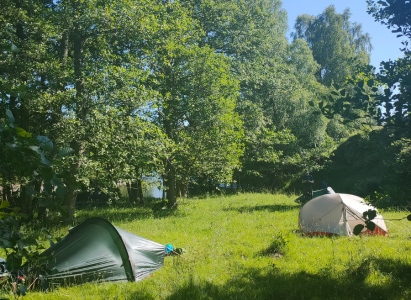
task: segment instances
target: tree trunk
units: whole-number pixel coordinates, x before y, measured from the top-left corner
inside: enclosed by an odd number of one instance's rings
[[[27,195],[27,187],[25,186],[21,186],[20,189],[20,203],[21,213],[26,214],[27,216],[27,220],[25,221],[31,221],[33,218],[32,199],[33,198],[29,195]]]
[[[182,185],[182,192],[183,190],[182,196],[185,198],[189,197],[188,196],[188,191],[189,183],[186,183]]]
[[[83,65],[83,48],[86,38],[82,35],[81,24],[75,22],[73,30],[74,68],[76,99],[76,114],[80,122],[82,128],[86,126],[89,107],[87,99],[85,96],[85,87],[84,78],[82,73]],[[72,148],[77,161],[73,162],[70,166],[70,176],[67,181],[66,188],[66,194],[64,198],[64,204],[66,205],[67,213],[67,222],[71,222],[73,220],[74,216],[77,194],[78,192],[76,176],[81,165],[81,157],[83,156],[85,149],[85,145],[83,133],[82,133],[77,138],[77,140],[71,142]]]
[[[129,198],[130,203],[134,205],[136,204],[143,205],[144,203],[143,199],[142,184],[142,180],[138,179],[134,181],[129,181],[126,183],[128,192]]]
[[[142,181],[141,179],[137,179],[136,185],[137,189],[138,201],[140,205],[144,205],[143,192],[142,185]]]
[[[12,203],[12,189],[13,189],[11,184],[6,184],[3,188],[3,199],[7,200],[11,205]]]
[[[46,207],[42,207],[38,206],[38,212],[37,219],[43,222],[46,221],[47,215],[47,211]],[[41,188],[42,182],[41,180],[36,180],[34,184],[35,186],[35,190],[38,194],[39,193],[41,192]]]
[[[135,205],[136,201],[136,193],[134,193],[133,187],[131,181],[127,181],[126,184],[128,194],[130,203],[133,205]]]
[[[166,179],[167,189],[167,197],[168,201],[167,204],[168,208],[177,208],[177,199],[176,178],[176,174],[174,166],[173,166],[169,163],[167,163],[167,170],[166,175],[167,181]]]
[[[121,199],[122,197],[121,191],[118,183],[116,183],[116,188],[115,189],[118,199]]]
[[[2,194],[3,201],[9,201],[10,204],[11,201],[11,189],[12,189],[10,184],[6,183],[1,187],[3,187]]]
[[[69,35],[67,31],[65,31],[62,36],[61,47],[61,58],[60,56],[61,62],[61,67],[63,68],[65,67],[67,63],[68,53],[69,39]]]
[[[180,198],[187,198],[188,187],[188,183],[178,182],[177,187],[178,185],[178,194]]]
[[[135,204],[139,204],[138,189],[138,185],[136,181],[131,181],[131,189],[133,197],[133,203]]]
[[[214,193],[214,187],[213,183],[211,179],[209,179],[208,182],[208,191],[210,195],[213,195]]]
[[[167,200],[168,198],[167,206],[170,208],[177,208],[177,195],[176,178],[176,174],[175,167],[169,162],[173,159],[170,156],[169,160],[171,160],[165,162],[165,185],[167,189]],[[174,138],[173,123],[168,119],[164,119],[163,124],[167,135],[172,141]]]
[[[16,118],[17,114],[16,113],[16,103],[17,98],[15,96],[11,95],[10,94],[9,103],[9,108],[11,112],[12,112],[14,117]]]
[[[70,174],[66,180],[66,190],[65,194],[63,198],[63,203],[65,207],[66,211],[66,215],[65,222],[69,223],[73,222],[75,210],[79,184],[78,183],[76,177],[81,164],[80,162],[80,158],[84,153],[84,143],[79,143],[75,141],[71,141],[70,145],[76,155],[77,160],[71,163],[69,169],[69,174]]]
[[[66,187],[66,193],[64,198],[64,202],[66,211],[66,216],[65,220],[67,223],[71,223],[73,221],[74,217],[75,208],[76,204],[76,200],[78,192],[75,181],[73,185],[73,176],[70,180],[70,184],[69,182],[67,182]]]

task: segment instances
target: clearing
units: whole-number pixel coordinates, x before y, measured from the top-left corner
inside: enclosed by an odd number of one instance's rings
[[[81,221],[91,216],[100,216],[107,219],[120,228],[157,242],[185,248],[188,252],[182,257],[166,257],[164,267],[139,283],[120,283],[90,284],[59,289],[49,293],[34,292],[27,295],[24,299],[211,299],[400,299],[411,299],[411,259],[409,252],[411,245],[411,225],[407,220],[386,222],[391,237],[305,237],[300,234],[297,224],[299,207],[292,196],[265,194],[239,194],[235,195],[181,200],[177,211],[169,211],[160,207],[155,210],[148,208],[114,208],[79,210],[76,219]],[[407,214],[405,210],[380,211],[385,219],[404,218]],[[68,227],[61,227],[53,231],[58,235],[65,235]]]

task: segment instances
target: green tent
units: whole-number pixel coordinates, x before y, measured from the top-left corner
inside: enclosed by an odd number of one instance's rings
[[[313,191],[313,199],[320,196],[327,194],[333,194],[335,193],[333,189],[331,187],[327,187],[327,188],[319,190]],[[294,200],[294,202],[299,203],[303,203],[304,201],[304,195],[301,195],[301,196]]]
[[[105,219],[95,217],[87,220],[76,227],[69,230],[69,234],[60,241],[42,253],[42,255],[52,256],[47,268],[52,270],[51,274],[44,274],[40,277],[43,283],[51,282],[54,284],[80,284],[93,281],[108,281],[112,282],[125,281],[130,281],[137,282],[163,266],[166,253],[166,246],[157,243],[133,234],[114,226]]]

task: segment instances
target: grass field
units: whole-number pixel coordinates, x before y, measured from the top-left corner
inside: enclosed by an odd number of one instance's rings
[[[114,208],[82,210],[77,213],[78,223],[90,216],[101,216],[126,230],[163,244],[171,243],[175,247],[184,247],[188,252],[182,257],[166,257],[164,267],[139,283],[93,284],[63,288],[48,293],[34,292],[28,294],[24,299],[301,299],[411,299],[411,224],[407,220],[397,221],[386,221],[391,237],[306,237],[301,235],[297,225],[299,206],[292,201],[295,197],[267,194],[238,194],[240,195],[181,200],[177,211],[155,210],[148,208]],[[408,214],[404,211],[382,211],[384,218],[402,218]],[[56,235],[66,235],[67,227],[55,228]]]

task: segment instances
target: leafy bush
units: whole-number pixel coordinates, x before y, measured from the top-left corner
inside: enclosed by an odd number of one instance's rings
[[[387,208],[392,206],[392,197],[386,192],[379,192],[375,191],[374,194],[368,195],[365,199],[365,201],[371,204],[376,207],[381,208]]]
[[[372,221],[377,215],[377,211],[372,209],[369,209],[363,213],[363,217],[364,219],[365,225],[359,224],[355,226],[353,231],[354,235],[359,235],[362,231],[365,227],[366,228],[371,231],[374,231],[376,227],[376,224],[373,222]]]
[[[14,124],[14,117],[10,110],[6,111],[7,118],[0,123],[0,164],[0,178],[2,185],[11,183],[10,179],[20,185],[20,207],[12,207],[8,200],[2,201],[0,205],[0,248],[4,249],[6,256],[5,267],[9,273],[9,277],[14,283],[14,291],[24,295],[28,289],[24,282],[34,282],[36,274],[47,272],[43,263],[49,258],[39,255],[45,247],[34,238],[29,238],[23,235],[21,229],[23,223],[30,219],[27,213],[23,213],[23,209],[31,213],[27,208],[30,202],[22,201],[23,198],[31,200],[31,195],[36,195],[40,207],[47,207],[47,201],[52,197],[63,197],[65,188],[51,167],[51,162],[44,154],[53,150],[53,143],[45,136],[32,137],[28,132]],[[36,180],[43,184],[43,193],[36,191],[31,187]],[[2,284],[7,284],[9,280],[5,280]]]
[[[17,207],[11,208],[8,201],[3,201],[0,205],[0,248],[4,249],[7,256],[5,266],[8,275],[11,275],[8,280],[3,281],[2,284],[9,284],[11,280],[15,286],[15,292],[17,291],[24,296],[28,288],[24,282],[34,282],[35,280],[36,274],[48,272],[47,271],[43,264],[49,259],[47,256],[41,256],[40,253],[46,248],[34,238],[28,238],[23,235],[21,231],[22,222],[27,216],[19,212],[20,208]]]
[[[281,231],[277,233],[274,237],[273,241],[269,247],[264,251],[263,252],[264,255],[281,254],[285,253],[288,247],[288,243],[290,242],[290,235],[287,231],[281,230]]]

